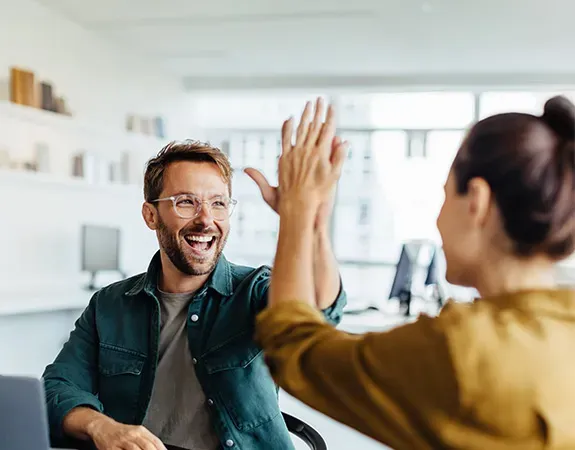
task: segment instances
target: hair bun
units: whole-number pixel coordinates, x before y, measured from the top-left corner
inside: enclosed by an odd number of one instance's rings
[[[563,96],[554,96],[545,103],[544,112],[541,118],[560,138],[571,141],[575,141],[575,105],[567,98]]]

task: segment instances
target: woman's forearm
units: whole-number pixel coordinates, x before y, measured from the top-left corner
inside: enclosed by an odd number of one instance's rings
[[[276,255],[271,280],[269,300],[270,305],[283,301],[296,300],[305,301],[315,306],[314,268],[313,264],[314,238],[314,223],[317,209],[308,203],[303,202],[299,204],[285,204],[280,207],[280,228]]]

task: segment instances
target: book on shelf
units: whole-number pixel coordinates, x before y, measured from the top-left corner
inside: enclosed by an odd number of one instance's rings
[[[53,94],[53,89],[52,85],[46,82],[40,82],[40,100],[41,98],[40,105],[41,109],[49,111],[55,111],[55,106]]]
[[[14,67],[11,68],[10,85],[10,100],[14,103],[33,107],[37,106],[35,83],[35,76],[33,72]]]

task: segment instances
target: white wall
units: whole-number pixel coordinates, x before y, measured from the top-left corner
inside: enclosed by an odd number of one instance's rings
[[[54,83],[58,91],[67,98],[71,108],[78,116],[89,118],[112,127],[123,128],[126,113],[136,113],[156,115],[165,114],[168,118],[169,134],[178,134],[187,128],[186,99],[179,79],[161,71],[154,63],[132,54],[133,50],[124,49],[116,43],[107,42],[63,17],[59,16],[32,0],[0,0],[0,40],[3,44],[0,54],[0,79],[7,79],[10,66],[17,65],[34,71],[41,79]]]
[[[0,212],[0,291],[36,290],[48,286],[77,288],[87,281],[86,274],[80,274],[80,227],[84,222],[119,226],[123,232],[123,267],[130,274],[144,270],[156,246],[155,237],[144,225],[140,215],[142,192],[138,186],[103,186],[67,181],[71,170],[71,155],[81,150],[88,150],[111,159],[119,159],[121,152],[128,151],[132,154],[132,176],[134,182],[140,182],[144,162],[168,140],[126,135],[124,131],[126,114],[164,116],[168,138],[184,139],[190,127],[188,100],[178,79],[159,70],[153,64],[131,54],[120,46],[106,42],[68,20],[55,14],[33,0],[0,0],[0,40],[3,44],[0,54],[0,76],[5,90],[11,65],[35,71],[38,80],[46,80],[53,83],[59,95],[65,96],[74,115],[74,119],[52,118],[50,113],[28,111],[0,102],[0,149],[9,150],[11,158],[24,159],[31,155],[37,142],[49,145],[52,175],[0,173],[0,197],[2,201]],[[0,294],[5,301],[7,294]]]

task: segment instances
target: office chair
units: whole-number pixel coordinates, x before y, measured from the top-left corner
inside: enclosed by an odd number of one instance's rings
[[[313,428],[301,420],[282,411],[283,418],[287,426],[289,432],[299,438],[310,447],[311,450],[327,450],[327,445],[319,433]],[[166,445],[167,450],[184,450],[178,447]]]
[[[303,441],[313,450],[327,450],[327,444],[318,432],[313,428],[304,422],[284,412],[282,412],[283,417],[289,431]]]

